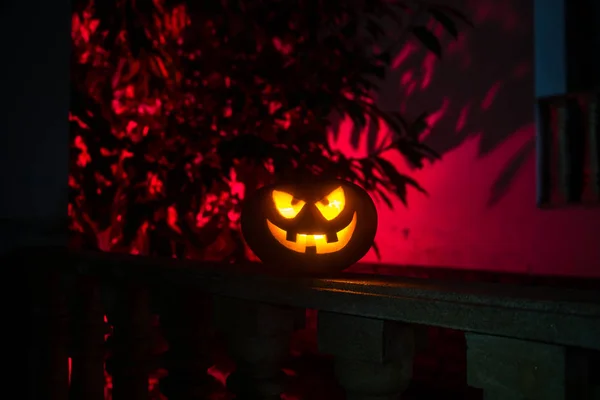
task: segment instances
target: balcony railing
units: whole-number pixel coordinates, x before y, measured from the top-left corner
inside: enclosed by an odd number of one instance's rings
[[[289,340],[300,315],[297,310],[318,309],[318,350],[335,358],[335,374],[348,399],[398,399],[411,380],[415,343],[419,343],[423,325],[450,328],[466,331],[468,385],[482,389],[485,400],[595,400],[599,399],[600,293],[593,290],[521,286],[507,283],[447,282],[433,280],[348,274],[317,278],[294,278],[263,273],[254,265],[239,266],[97,253],[74,253],[58,249],[31,249],[12,254],[2,266],[28,272],[29,294],[33,300],[31,341],[29,399],[104,399],[105,336],[107,332],[104,314],[113,327],[110,364],[113,400],[144,400],[149,398],[148,377],[157,360],[152,351],[151,314],[159,314],[161,331],[169,345],[163,361],[169,375],[160,382],[160,390],[171,400],[208,398],[210,382],[208,374],[215,334],[224,340],[237,369],[227,379],[227,389],[239,399],[279,399],[286,388],[282,365],[289,352]],[[73,369],[69,375],[69,358]]]

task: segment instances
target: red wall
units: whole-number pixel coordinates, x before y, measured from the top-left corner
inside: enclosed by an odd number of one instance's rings
[[[458,42],[447,41],[445,55],[440,61],[411,42],[398,56],[395,65],[380,94],[382,106],[416,116],[424,111],[434,111],[430,119],[432,129],[426,135],[426,142],[443,155],[442,159],[420,170],[412,171],[393,155],[388,156],[409,172],[429,191],[429,198],[415,192],[410,193],[408,210],[398,202],[393,210],[379,204],[380,222],[377,240],[384,263],[421,265],[543,274],[559,274],[600,277],[600,209],[574,209],[540,210],[535,205],[535,147],[533,57],[533,0],[455,0],[454,4],[472,16],[476,29],[465,28]],[[336,144],[345,151],[363,153],[375,136],[366,134],[358,145],[353,145],[352,126],[347,122],[342,125]],[[375,254],[368,254],[364,261],[376,261]],[[385,140],[385,129],[380,129],[378,140]]]

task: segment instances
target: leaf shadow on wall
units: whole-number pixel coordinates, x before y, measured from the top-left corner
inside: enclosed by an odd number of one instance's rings
[[[533,2],[513,0],[445,0],[471,17],[476,28],[464,27],[457,41],[445,36],[441,28],[432,23],[428,26],[438,36],[446,48],[441,59],[426,51],[413,40],[409,40],[396,56],[394,63],[377,96],[382,109],[400,111],[409,118],[428,111],[430,129],[423,134],[423,141],[442,156],[458,147],[467,140],[475,137],[479,139],[479,157],[485,157],[518,132],[523,132],[523,127],[533,126],[534,115],[533,48]],[[521,168],[535,150],[534,132],[528,128],[527,133],[532,135],[516,154],[505,155],[506,163],[497,177],[490,177],[491,186],[488,206],[494,206],[504,197]],[[356,148],[362,140],[372,152],[380,139],[378,123],[370,123],[366,130],[355,129],[352,133],[349,144]]]

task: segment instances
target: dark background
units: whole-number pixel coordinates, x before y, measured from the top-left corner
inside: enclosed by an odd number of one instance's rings
[[[400,57],[379,99],[387,108],[404,108],[413,115],[425,110],[434,111],[427,142],[445,157],[414,175],[430,193],[430,198],[412,195],[408,211],[399,204],[393,212],[380,206],[381,220],[378,236],[384,263],[447,266],[464,268],[594,276],[600,276],[600,249],[596,241],[600,234],[600,211],[572,209],[543,211],[535,207],[535,127],[533,109],[536,95],[558,94],[564,91],[597,87],[599,33],[591,28],[599,13],[597,1],[581,2],[578,10],[565,10],[558,0],[539,1],[534,13],[533,1],[507,0],[446,0],[473,17],[476,28],[465,32],[461,41],[447,44],[447,55],[439,62],[420,50]],[[0,188],[1,247],[5,249],[20,241],[60,242],[65,237],[60,233],[67,210],[68,112],[70,6],[67,2],[28,1],[11,0],[1,6],[2,78],[3,113],[0,124]],[[352,152],[358,142],[352,137],[351,126],[346,126],[338,136],[340,146]],[[371,129],[369,143],[378,131]]]

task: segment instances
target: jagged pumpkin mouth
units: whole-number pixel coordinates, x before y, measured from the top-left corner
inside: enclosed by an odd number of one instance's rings
[[[273,237],[282,245],[288,249],[298,253],[313,254],[325,254],[338,252],[344,248],[350,241],[356,228],[357,216],[356,211],[350,222],[347,226],[336,232],[317,234],[294,234],[278,227],[267,219],[267,226]]]

